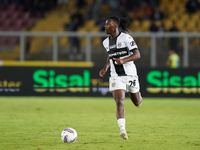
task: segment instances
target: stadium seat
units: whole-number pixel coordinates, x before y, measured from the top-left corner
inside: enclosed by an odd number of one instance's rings
[[[16,31],[16,28],[13,26],[11,26],[7,28],[6,31]]]
[[[69,41],[67,37],[60,37],[59,40],[59,45],[61,46],[65,46],[69,44]]]
[[[194,13],[196,14],[192,14],[190,18],[194,21],[196,21],[200,19],[200,14],[198,13]]]
[[[3,20],[2,25],[1,23],[1,27],[3,30],[7,30],[12,24],[12,21],[10,20]]]
[[[20,29],[24,27],[23,24],[23,20],[19,19],[13,23],[13,25],[16,29]]]
[[[172,20],[170,19],[165,19],[163,20],[166,30],[169,30],[171,28],[172,24]]]
[[[93,32],[99,32],[100,31],[100,27],[98,26],[94,26],[93,29],[92,27],[90,31]]]
[[[151,22],[148,20],[144,20],[141,22],[141,26],[143,30],[144,31],[149,31],[149,29]]]
[[[198,21],[190,21],[188,22],[187,23],[187,31],[192,32],[197,32],[198,30],[198,24],[199,26]]]
[[[13,46],[17,45],[19,41],[19,37],[9,37],[7,43],[7,45],[12,46]]]
[[[176,11],[179,13],[184,13],[185,11],[185,5],[181,5],[179,4]]]
[[[7,41],[7,37],[0,37],[0,45],[6,45]]]
[[[101,45],[102,41],[103,40],[99,37],[94,37],[92,40],[92,44],[93,46],[97,46]]]
[[[31,18],[27,20],[26,23],[26,27],[29,28],[33,27],[34,23],[35,25],[36,20],[33,18]]]
[[[16,11],[14,13],[10,14],[9,19],[13,21],[16,21],[20,16],[20,12]]]
[[[169,16],[168,18],[175,21],[180,19],[181,15],[180,13],[176,13],[174,14]]]
[[[140,27],[141,29],[140,25],[140,21],[138,20],[133,20],[130,24],[130,26],[129,27],[132,32],[137,31],[139,31]]]
[[[5,6],[2,4],[0,4],[0,10],[4,10]]]
[[[91,31],[94,26],[95,28],[95,21],[93,20],[89,20],[85,22],[84,27],[86,31]]]
[[[26,21],[30,19],[30,12],[25,12],[20,15],[20,19],[23,19],[21,20]]]
[[[176,21],[176,25],[180,32],[186,32],[187,30],[187,21],[183,20],[178,20],[180,21]]]
[[[178,5],[177,5],[172,4],[168,5],[168,13],[173,14],[175,13],[173,12],[176,12]]]
[[[15,11],[22,12],[23,12],[24,6],[22,5],[17,5],[16,9],[15,10]]]
[[[181,21],[188,21],[190,18],[189,14],[185,13],[181,15],[180,18]]]
[[[4,20],[8,18],[9,14],[5,11],[0,11],[0,20]]]
[[[14,13],[15,9],[16,11],[17,6],[13,3],[11,4],[9,4],[6,8],[6,12],[7,10],[10,14]]]

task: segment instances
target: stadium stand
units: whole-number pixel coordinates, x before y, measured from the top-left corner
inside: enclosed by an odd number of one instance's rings
[[[149,32],[149,27],[151,23],[151,20],[156,18],[149,17],[149,14],[154,13],[157,7],[159,7],[163,17],[156,20],[156,25],[159,26],[162,22],[167,32],[171,28],[173,20],[175,21],[180,32],[199,32],[200,28],[199,24],[200,14],[199,10],[192,14],[187,12],[185,7],[188,0],[156,0],[152,1],[142,0],[136,0],[133,5],[130,1],[123,7],[127,7],[128,15],[132,20],[129,27],[131,32]],[[33,15],[32,11],[28,9],[24,9],[25,5],[19,4],[11,3],[5,6],[4,4],[0,4],[0,31],[60,31],[64,31],[63,26],[64,23],[70,22],[70,16],[74,13],[75,9],[70,9],[76,7],[76,0],[69,0],[65,6],[65,10],[59,11],[60,6],[55,6],[47,11],[45,12],[45,16],[43,17],[40,12],[33,13],[37,15]],[[42,51],[44,45],[52,46],[54,40],[50,37],[34,37],[29,41],[31,42],[30,47],[29,53],[38,53]],[[96,22],[92,19],[88,20],[85,20],[84,24],[78,29],[79,32],[84,31],[91,32],[95,32],[102,31],[102,27],[96,24]],[[19,44],[19,40],[18,37],[0,37],[0,46],[14,46]],[[121,16],[120,12],[113,12],[107,1],[103,1],[101,8],[102,13],[105,17],[115,14]],[[69,44],[68,38],[62,36],[59,40],[59,46],[68,46]],[[92,45],[97,46],[101,45],[102,39],[98,37],[92,39]],[[20,56],[14,57],[15,55],[9,55],[5,57],[6,53],[1,53],[0,59],[16,59]],[[86,15],[85,12],[86,7],[90,0],[85,0],[85,4],[80,9],[83,16]],[[197,43],[198,45],[200,40],[196,39],[189,43],[191,47],[197,47]],[[81,44],[84,48],[85,44],[85,38],[81,38]],[[13,54],[18,53],[18,47],[17,45],[14,51],[13,49]],[[144,8],[149,8],[153,11],[144,12]],[[149,39],[146,43],[150,44]],[[143,41],[139,41],[140,43],[145,42]],[[144,13],[150,13],[147,15]],[[148,7],[145,5],[148,4]]]

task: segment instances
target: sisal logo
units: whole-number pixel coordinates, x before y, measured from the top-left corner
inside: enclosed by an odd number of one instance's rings
[[[6,80],[0,81],[0,92],[19,92],[20,91],[20,87],[22,84],[22,82],[20,81],[9,81],[5,79]]]
[[[173,75],[169,75],[171,74],[167,71],[162,71],[154,70],[152,71],[151,71],[147,74],[146,79],[149,85],[148,86],[146,90],[150,93],[161,93],[159,92],[168,93],[176,94],[182,92],[186,94],[199,94],[200,92],[200,72],[198,72],[196,76],[192,76],[188,75],[187,76]]]
[[[42,69],[38,69],[40,70],[36,70],[33,74],[33,80],[34,82],[33,87],[34,91],[39,92],[67,92],[67,91],[75,93],[76,92],[89,92],[90,90],[90,73],[88,70],[84,70],[82,75],[76,74],[69,75],[63,74],[58,74],[54,71],[56,70],[49,70],[49,71]]]

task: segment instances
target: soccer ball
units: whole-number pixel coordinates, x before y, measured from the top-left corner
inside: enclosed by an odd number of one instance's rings
[[[65,129],[61,132],[61,140],[65,143],[74,143],[77,139],[77,133],[75,129],[69,127]]]

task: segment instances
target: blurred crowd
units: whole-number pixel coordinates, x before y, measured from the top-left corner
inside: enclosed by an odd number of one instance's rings
[[[162,13],[159,8],[158,6],[160,0],[136,0],[132,1],[128,0],[108,0],[110,1],[104,0],[88,0],[87,4],[84,0],[77,0],[76,5],[80,9],[84,7],[86,8],[86,12],[85,16],[84,16],[86,20],[92,19],[96,21],[97,22],[101,21],[102,15],[104,18],[109,16],[110,15],[116,15],[120,17],[129,17],[133,19],[140,19],[138,20],[147,19],[161,19],[162,17]],[[101,7],[104,6],[103,8]]]
[[[0,0],[0,10],[2,10],[6,9],[9,5],[13,4],[17,6],[15,7],[22,7],[22,11],[27,11],[31,12],[31,16],[34,17],[39,17],[44,18],[46,12],[55,8],[57,4],[57,0]]]
[[[120,18],[124,17],[128,17],[132,20],[130,21],[139,20],[137,21],[149,20],[152,22],[149,31],[152,32],[162,31],[166,31],[164,23],[161,23],[160,27],[153,23],[155,22],[154,21],[162,20],[166,18],[167,16],[162,11],[160,7],[161,0],[136,0],[132,1],[128,0],[108,0],[110,1],[104,0],[76,0],[76,9],[80,10],[74,12],[76,13],[72,14],[72,19],[73,21],[75,17],[76,18],[82,23],[78,25],[80,26],[83,25],[84,21],[91,20],[95,20],[96,24],[96,25],[101,26],[103,31],[104,24],[106,18],[112,15],[116,15],[120,17]],[[198,0],[187,0],[187,1],[185,5],[185,11],[186,13],[191,14],[196,12],[200,10],[200,5]],[[85,14],[81,13],[81,9],[85,9]],[[176,24],[174,22],[172,28],[176,28]],[[177,30],[171,29],[168,31],[179,31]]]
[[[73,0],[74,2],[75,1],[75,14],[70,14],[72,18],[72,20],[78,16],[79,22],[81,18],[82,25],[85,20],[95,20],[96,24],[97,24],[101,25],[103,20],[109,16],[112,15],[116,15],[120,17],[129,17],[133,20],[160,20],[164,18],[165,17],[159,6],[161,0]],[[65,4],[69,3],[70,0],[0,0],[0,9],[2,9],[12,3],[22,6],[24,11],[30,11],[32,16],[35,17],[39,16],[40,17],[44,18],[47,11],[54,9],[59,6]],[[199,1],[197,0],[188,0],[185,6],[186,11],[189,13],[194,13],[198,11],[200,6]],[[79,10],[83,10],[84,8],[84,13]],[[67,9],[66,12],[68,11]]]
[[[71,20],[70,23],[74,25],[68,25],[70,24],[64,26],[65,29],[69,29],[71,31],[77,31],[77,29],[83,25],[85,21],[90,20],[94,20],[96,25],[100,26],[102,31],[104,30],[104,26],[106,18],[112,15],[116,15],[120,17],[120,18],[125,17],[130,17],[131,21],[136,20],[142,21],[143,20],[150,20],[151,22],[149,29],[150,32],[156,32],[160,31],[162,32],[166,31],[164,23],[161,23],[158,27],[155,23],[155,21],[164,19],[165,15],[162,11],[160,7],[161,0],[116,0],[73,0],[75,4],[73,13],[69,15]],[[1,11],[6,8],[10,4],[14,4],[18,6],[21,6],[23,11],[29,11],[32,17],[45,18],[46,12],[57,8],[60,12],[60,6],[64,5],[68,5],[71,0],[0,0],[0,9]],[[188,0],[185,6],[185,11],[189,14],[194,13],[200,10],[200,5],[198,0]],[[172,28],[168,31],[178,32],[178,28],[174,22]],[[67,6],[64,11],[67,13]]]

